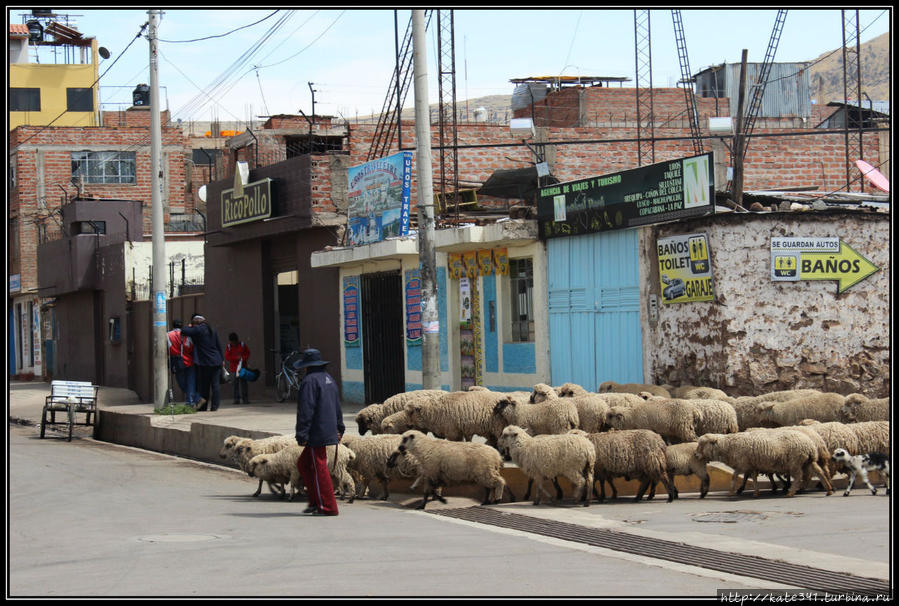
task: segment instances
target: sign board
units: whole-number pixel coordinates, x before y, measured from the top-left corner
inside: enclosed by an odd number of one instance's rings
[[[360,347],[359,331],[360,327],[359,322],[359,295],[360,291],[359,286],[360,278],[358,275],[344,277],[343,283],[344,325],[344,343],[346,347]]]
[[[21,288],[21,279],[20,274],[14,274],[9,276],[9,292],[12,293],[20,292]]]
[[[880,269],[839,238],[794,238],[771,238],[771,281],[824,280],[839,282],[837,294],[842,293]]]
[[[412,345],[422,345],[422,328],[421,285],[420,269],[406,271],[405,278],[406,318],[406,334],[407,344]]]
[[[243,185],[243,196],[235,196],[234,188],[222,191],[222,227],[227,227],[264,219],[270,217],[272,213],[271,185],[272,179],[266,178],[260,181]]]
[[[702,155],[654,164],[626,171],[557,184],[540,189],[537,203],[539,234],[541,239],[578,235],[631,227],[714,213],[714,166],[712,152]]]
[[[348,168],[348,203],[349,243],[354,246],[367,244],[380,241],[388,237],[401,236],[409,234],[410,190],[411,184],[412,152],[401,152],[390,156]]]
[[[707,301],[714,301],[714,286],[711,268],[708,243],[706,234],[689,234],[657,239],[657,248],[662,297],[663,304]]]

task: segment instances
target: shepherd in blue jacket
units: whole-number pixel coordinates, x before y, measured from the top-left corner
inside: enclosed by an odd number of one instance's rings
[[[295,438],[298,444],[305,447],[297,462],[297,467],[302,477],[310,504],[303,512],[315,515],[338,515],[338,509],[328,465],[327,448],[333,446],[335,450],[334,460],[336,464],[336,450],[340,447],[339,442],[345,430],[337,383],[325,369],[328,362],[322,360],[318,349],[306,349],[300,362],[295,365],[296,369],[307,368],[307,372],[299,388]]]

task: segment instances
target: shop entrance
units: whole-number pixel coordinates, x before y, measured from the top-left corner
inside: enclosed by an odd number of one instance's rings
[[[276,333],[274,341],[278,346],[279,355],[283,356],[291,352],[300,350],[299,317],[298,274],[296,270],[277,273],[276,279],[275,314],[276,319],[275,328]],[[275,368],[279,366],[277,359]]]
[[[403,314],[403,289],[400,271],[362,274],[361,287],[362,334],[365,395],[365,404],[381,403],[388,397],[405,391],[404,321]]]

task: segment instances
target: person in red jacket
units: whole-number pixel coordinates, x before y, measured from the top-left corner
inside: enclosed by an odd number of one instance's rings
[[[233,377],[233,404],[240,404],[242,399],[243,404],[249,404],[248,395],[248,381],[239,377],[239,370],[247,366],[248,359],[250,355],[250,351],[247,345],[241,341],[236,333],[233,332],[229,334],[229,341],[225,349],[225,358],[228,363],[228,369]]]

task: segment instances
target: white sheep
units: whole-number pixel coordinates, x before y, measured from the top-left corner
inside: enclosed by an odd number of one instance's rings
[[[389,496],[388,482],[393,478],[415,478],[419,476],[419,468],[417,460],[411,455],[404,457],[400,464],[392,468],[388,468],[387,460],[400,444],[402,436],[389,434],[370,436],[358,436],[347,434],[342,437],[341,442],[355,453],[355,459],[348,464],[347,469],[356,481],[356,497],[364,497],[367,488],[371,492],[374,481],[380,483],[382,490],[381,499],[387,500]],[[351,498],[350,503],[355,499]]]
[[[845,424],[856,435],[858,442],[859,452],[854,454],[861,454],[879,452],[888,456],[891,454],[890,431],[890,421],[869,421],[865,422]]]
[[[871,399],[859,393],[854,393],[847,396],[839,412],[839,420],[845,423],[851,423],[873,421],[890,421],[890,397]]]
[[[672,394],[672,397],[683,399],[704,399],[725,400],[729,397],[727,393],[719,389],[710,387],[692,387],[688,386],[688,388],[679,390],[679,395]]]
[[[603,502],[605,498],[604,482],[608,482],[612,489],[612,498],[617,498],[617,492],[611,480],[615,477],[641,479],[641,485],[634,500],[641,500],[647,489],[661,481],[668,491],[668,503],[677,498],[677,490],[667,471],[665,444],[660,435],[652,431],[643,429],[633,429],[586,434],[587,438],[593,443],[596,455],[594,473],[594,481],[600,484],[599,502]]]
[[[379,433],[383,419],[405,408],[406,404],[411,401],[429,401],[441,398],[446,392],[442,390],[414,390],[393,395],[385,400],[382,404],[372,404],[360,410],[355,419],[357,423],[359,434],[363,435],[370,430],[375,434]]]
[[[828,451],[831,452],[839,448],[844,448],[851,454],[860,454],[861,450],[858,438],[849,425],[839,422],[829,422],[823,423],[813,419],[806,419],[797,424],[800,426],[806,426],[812,429],[821,436],[827,446]]]
[[[571,382],[567,382],[555,388],[556,393],[560,397],[570,397],[579,396],[591,393],[583,387],[577,384]]]
[[[607,399],[602,396],[605,394],[584,393],[586,394],[572,396],[568,397],[574,402],[577,412],[579,428],[588,433],[597,433],[602,431],[605,427],[605,417],[610,407]]]
[[[710,485],[710,478],[706,463],[697,453],[697,442],[687,442],[667,446],[665,450],[666,460],[666,470],[672,483],[676,476],[683,476],[696,475],[700,480],[700,498],[704,498],[708,493]],[[655,486],[654,484],[648,498],[653,499]]]
[[[734,433],[740,430],[736,411],[731,404],[723,400],[714,399],[710,398],[694,398],[685,400],[694,406],[700,413],[701,418],[696,426],[696,434],[701,435],[707,433]]]
[[[609,392],[616,393],[627,393],[638,394],[642,392],[648,392],[655,395],[667,398],[671,397],[669,391],[660,386],[651,384],[633,383],[620,384],[613,381],[607,381],[600,384],[598,391],[600,393],[605,393]]]
[[[386,417],[381,421],[380,428],[380,434],[394,434],[399,435],[412,428],[408,414],[405,410],[401,410]]]
[[[497,401],[503,398],[512,397],[484,389],[479,390],[448,392],[440,400],[408,402],[405,408],[410,427],[422,432],[430,432],[438,437],[453,441],[470,440],[476,435],[485,438],[490,445],[494,447],[504,425],[492,414]]]
[[[545,384],[536,384],[531,397],[532,404],[524,404],[510,396],[506,396],[497,403],[493,409],[493,414],[503,426],[514,425],[525,428],[531,435],[565,433],[572,429],[578,428],[579,422],[577,407],[571,398],[560,398],[552,387]]]
[[[499,440],[499,445],[508,451],[512,460],[528,478],[536,483],[533,505],[539,505],[541,492],[556,501],[544,488],[543,483],[546,478],[566,477],[575,487],[575,501],[583,490],[584,506],[589,506],[592,489],[595,460],[595,454],[593,443],[583,435],[576,435],[571,433],[531,436],[519,426],[509,425],[503,431]]]
[[[758,405],[764,402],[774,402],[783,401],[824,393],[814,389],[796,389],[779,391],[753,396],[726,397],[722,399],[730,403],[736,409],[739,427],[742,432],[751,427],[772,427],[773,425],[767,418]]]
[[[765,421],[775,426],[785,426],[798,425],[800,421],[810,418],[823,422],[838,421],[841,408],[846,398],[840,394],[827,392],[800,397],[782,401],[765,401],[757,404],[759,412]]]
[[[760,473],[788,475],[799,480],[792,483],[786,496],[793,497],[800,486],[802,479],[812,472],[823,478],[826,473],[817,465],[818,452],[815,443],[805,434],[799,431],[782,430],[778,431],[762,431],[740,432],[732,434],[705,434],[698,439],[697,452],[706,462],[719,461],[733,468],[733,475],[730,493],[732,497],[735,493],[739,474]],[[758,496],[758,484],[755,483],[755,496]]]
[[[457,442],[430,437],[417,430],[409,430],[403,434],[400,444],[389,459],[388,466],[395,466],[400,458],[411,452],[419,462],[421,473],[425,483],[423,500],[417,509],[424,509],[429,497],[436,498],[445,503],[445,499],[435,492],[438,488],[458,484],[475,484],[485,488],[486,493],[483,505],[500,502],[506,484],[501,472],[503,467],[502,458],[495,448],[482,444],[470,442]]]
[[[697,437],[696,430],[697,425],[701,420],[701,413],[690,401],[667,399],[645,401],[631,407],[612,406],[606,416],[606,423],[609,427],[620,430],[633,429],[646,429],[654,431],[671,443],[696,441]]]
[[[247,465],[247,472],[249,476],[272,482],[290,483],[290,493],[289,500],[293,500],[294,496],[302,487],[303,482],[297,466],[298,460],[304,449],[294,441],[293,445],[288,446],[276,452],[257,455],[250,459]],[[352,496],[355,492],[354,482],[347,469],[348,465],[355,459],[355,454],[350,448],[328,446],[326,449],[328,468],[336,492],[343,497]]]
[[[286,434],[257,439],[245,438],[234,442],[232,449],[233,457],[241,470],[246,472],[249,460],[258,455],[274,453],[288,446],[295,445],[296,441],[294,434]],[[283,486],[276,486],[282,482],[269,482],[268,485],[271,492],[282,496],[286,494]],[[260,479],[257,489],[252,496],[257,497],[261,492],[263,480]]]
[[[824,476],[819,477],[823,483],[828,495],[832,494],[833,487],[830,481],[834,474],[831,463],[831,452],[822,436],[811,427],[806,425],[796,425],[773,428],[752,428],[747,431],[765,431],[769,432],[788,431],[798,431],[808,436],[815,445],[817,454],[816,462],[824,472]],[[807,485],[810,478],[807,476],[803,478],[787,478],[788,482],[794,480],[801,482],[800,489],[804,489]],[[743,486],[745,487],[747,478],[744,477],[744,481]]]

